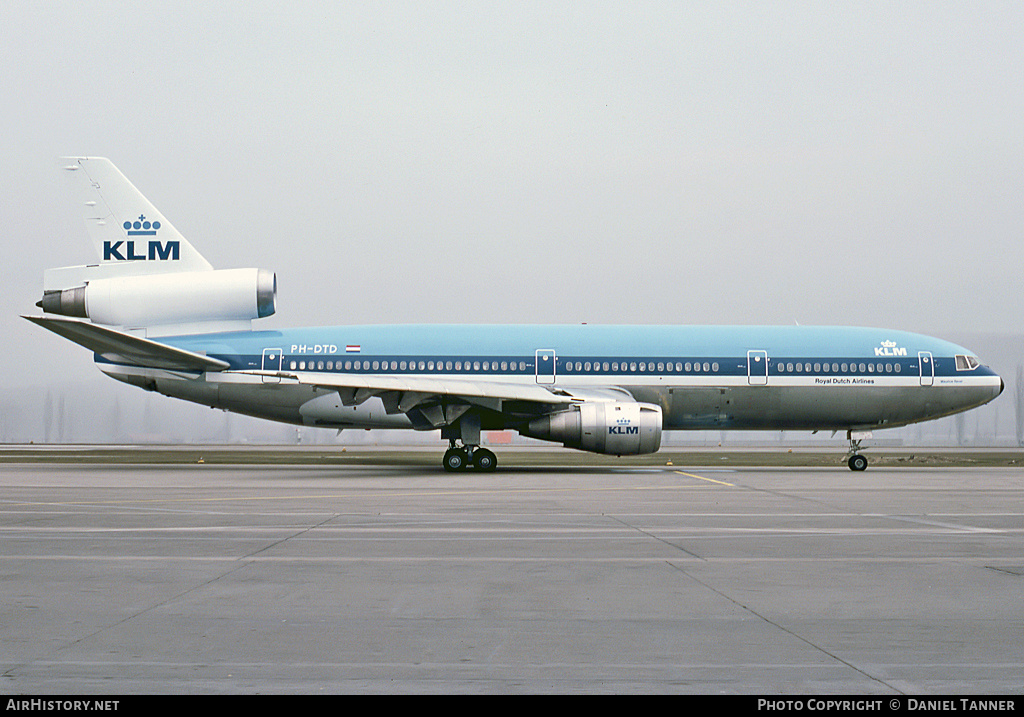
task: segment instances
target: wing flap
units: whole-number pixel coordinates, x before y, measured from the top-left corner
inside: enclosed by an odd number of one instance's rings
[[[214,358],[177,348],[111,328],[72,318],[28,315],[24,318],[90,350],[111,361],[146,367],[176,370],[199,371],[221,371],[230,367],[228,363]]]
[[[433,396],[459,397],[474,403],[502,400],[521,401],[554,405],[569,404],[580,400],[556,388],[533,384],[516,384],[493,381],[481,381],[457,379],[440,379],[418,376],[366,376],[347,374],[332,375],[253,371],[244,373],[274,376],[296,380],[301,384],[312,385],[339,391],[344,399],[353,403],[360,403],[370,396],[390,392],[402,394],[403,398],[398,405],[400,410],[405,406],[412,407]]]

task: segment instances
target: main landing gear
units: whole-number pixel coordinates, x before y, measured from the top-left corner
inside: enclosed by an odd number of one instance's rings
[[[443,462],[444,469],[449,472],[457,472],[472,467],[481,472],[493,472],[497,466],[497,459],[495,454],[487,449],[472,445],[459,447],[455,445],[455,440],[450,440],[450,447],[444,455]]]
[[[860,454],[861,448],[861,440],[872,437],[870,432],[856,432],[848,430],[847,435],[850,445],[847,456],[847,462],[851,471],[862,471],[866,470],[868,463],[867,458]]]
[[[497,458],[493,452],[480,446],[480,430],[481,420],[479,414],[472,412],[467,412],[451,425],[442,428],[442,438],[449,439],[449,449],[444,453],[443,466],[447,472],[456,472],[472,467],[481,472],[493,472],[497,466]],[[456,440],[461,441],[461,446],[457,445]]]

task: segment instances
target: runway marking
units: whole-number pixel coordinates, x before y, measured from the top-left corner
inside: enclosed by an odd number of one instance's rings
[[[668,485],[642,485],[539,488],[520,488],[444,489],[430,490],[414,489],[406,492],[399,488],[391,491],[361,493],[357,491],[310,495],[294,494],[263,496],[234,496],[200,497],[193,496],[127,500],[57,501],[0,500],[0,507],[36,506],[65,507],[70,506],[111,506],[136,507],[153,504],[182,503],[217,503],[230,502],[298,500],[306,501],[315,500],[394,497],[400,498],[468,495],[565,493],[596,492],[677,491],[693,490],[694,486]],[[684,473],[682,474],[710,482],[735,487],[727,483]]]
[[[735,485],[730,483],[709,478],[686,472],[680,470],[676,470],[675,473],[700,480],[729,487],[736,487]]]

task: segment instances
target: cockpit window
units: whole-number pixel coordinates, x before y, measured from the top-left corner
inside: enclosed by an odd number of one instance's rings
[[[959,355],[955,355],[956,369],[959,371],[975,370],[980,364],[978,358],[973,356]]]

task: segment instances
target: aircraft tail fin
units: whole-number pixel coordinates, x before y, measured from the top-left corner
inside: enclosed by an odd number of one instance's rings
[[[108,159],[100,157],[65,157],[60,160],[63,174],[68,177],[102,268],[101,276],[126,276],[212,270],[212,266],[174,227],[156,208]]]
[[[69,179],[100,262],[94,264],[47,269],[44,273],[43,298],[36,304],[47,313],[90,319],[94,324],[117,325],[145,331],[150,336],[250,329],[252,320],[273,314],[276,307],[276,276],[271,272],[256,268],[215,270],[108,159],[97,157],[68,157],[61,160],[62,171]],[[73,327],[76,336],[85,331],[75,324],[54,320],[40,325],[66,336]]]

